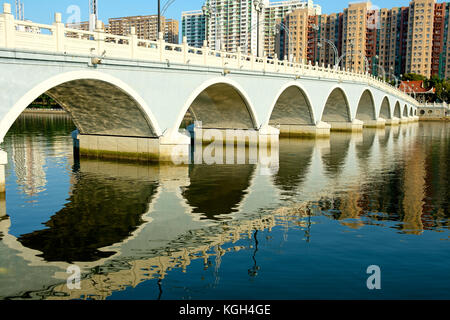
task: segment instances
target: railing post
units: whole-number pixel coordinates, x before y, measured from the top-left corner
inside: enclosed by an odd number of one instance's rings
[[[188,58],[188,51],[189,47],[188,49],[187,37],[185,36],[184,35],[182,39],[183,51],[183,63],[185,63],[186,65]]]
[[[209,48],[207,42],[207,40],[204,40],[203,45],[204,64],[206,66],[208,61],[209,53]]]
[[[226,57],[225,51],[225,47],[222,43],[220,52],[221,58],[222,68],[226,67],[225,66],[225,55]]]
[[[8,3],[4,3],[3,6],[3,15],[2,13],[0,22],[2,19],[4,26],[4,34],[3,39],[4,43],[2,45],[7,48],[14,48],[15,46],[15,24],[14,17],[11,13],[11,5]]]
[[[239,46],[237,49],[237,57],[238,63],[237,65],[239,69],[241,69],[242,63],[242,54],[241,49]]]
[[[278,72],[279,72],[279,67],[278,63],[279,59],[278,61],[278,56],[276,53],[274,56],[274,66],[275,70],[273,71]]]
[[[56,52],[64,52],[65,50],[65,27],[63,23],[62,22],[62,17],[61,13],[55,13],[55,20],[53,24],[55,28],[55,33],[52,35],[56,38],[55,39]]]
[[[160,32],[158,36],[158,44],[160,56],[160,60],[162,63],[164,54],[165,49],[165,45],[164,36],[162,32]]]
[[[96,25],[95,34],[95,39],[97,43],[97,51],[99,55],[103,55],[103,53],[105,49],[105,33],[103,29],[103,25],[102,21],[98,20]]]
[[[130,30],[130,44],[129,42],[131,58],[134,59],[136,59],[137,55],[138,39],[136,33],[136,29],[135,27],[131,27]]]

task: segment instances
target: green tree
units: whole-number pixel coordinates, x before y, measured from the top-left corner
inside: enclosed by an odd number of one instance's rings
[[[404,80],[402,81],[422,81],[420,80],[424,81],[428,79],[424,76],[419,74],[411,73],[406,73],[408,74],[404,74],[402,79]]]

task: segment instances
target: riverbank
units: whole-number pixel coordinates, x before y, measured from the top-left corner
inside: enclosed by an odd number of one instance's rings
[[[445,122],[450,121],[450,117],[442,117],[438,118],[426,117],[419,117],[419,121],[422,122]]]
[[[28,114],[67,114],[67,112],[65,110],[61,109],[48,109],[32,108],[28,108],[24,110],[23,113]]]

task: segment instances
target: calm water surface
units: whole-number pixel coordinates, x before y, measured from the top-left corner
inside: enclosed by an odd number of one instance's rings
[[[450,234],[449,229],[450,123],[413,124],[379,130],[367,130],[362,134],[333,134],[330,140],[280,140],[279,165],[266,170],[257,165],[188,166],[146,165],[84,159],[74,160],[70,134],[74,127],[69,118],[60,115],[46,116],[23,115],[8,133],[2,147],[8,154],[6,200],[0,201],[0,299],[450,299]],[[66,285],[67,266],[77,264],[82,270],[81,290],[69,290]],[[367,290],[367,267],[377,264],[381,269],[382,290]]]

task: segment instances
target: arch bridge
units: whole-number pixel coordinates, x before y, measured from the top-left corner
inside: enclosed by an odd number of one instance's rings
[[[79,132],[80,150],[85,153],[104,154],[113,157],[137,158],[143,160],[169,161],[174,151],[188,155],[191,138],[179,132],[186,115],[201,122],[203,132],[211,129],[256,130],[260,136],[297,135],[328,136],[331,130],[358,131],[366,127],[380,127],[418,120],[417,113],[418,102],[408,95],[368,74],[333,68],[329,66],[308,65],[264,57],[247,56],[238,51],[234,53],[189,47],[185,41],[180,45],[166,43],[161,37],[156,41],[138,39],[132,27],[129,36],[118,36],[105,33],[100,22],[96,31],[90,32],[68,28],[62,23],[61,14],[56,13],[54,23],[50,25],[14,20],[9,4],[4,4],[0,24],[0,143],[16,119],[36,98],[45,93],[58,102],[71,116]],[[6,164],[6,155],[2,151],[0,164]]]

